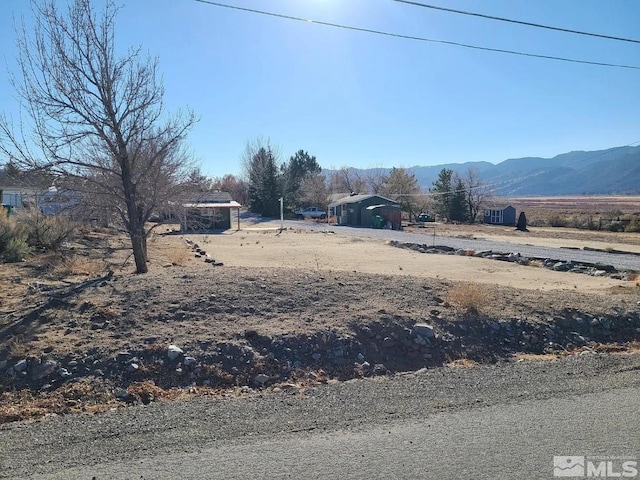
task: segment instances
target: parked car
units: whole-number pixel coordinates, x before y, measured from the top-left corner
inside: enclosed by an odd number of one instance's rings
[[[323,219],[327,217],[327,212],[321,208],[315,207],[309,207],[302,209],[295,212],[296,218],[301,219],[306,218],[319,219]]]
[[[434,222],[435,220],[433,217],[428,214],[424,213],[420,213],[422,214],[418,215],[417,220],[419,222]]]

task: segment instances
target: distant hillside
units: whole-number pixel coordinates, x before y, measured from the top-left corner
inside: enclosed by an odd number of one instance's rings
[[[575,151],[558,155],[552,158],[531,157],[506,160],[497,164],[486,162],[469,162],[462,164],[445,164],[433,166],[415,166],[408,169],[413,172],[422,188],[429,189],[443,168],[448,168],[464,175],[469,168],[474,168],[487,183],[494,188],[496,196],[543,196],[617,194],[640,194],[640,146],[634,147],[626,146],[597,151]]]
[[[512,159],[499,163],[484,173],[483,178],[489,183],[493,184],[499,196],[546,195],[605,194],[628,194],[640,192],[640,147],[622,147],[599,151],[582,152],[573,152],[562,154],[550,159],[534,158]]]

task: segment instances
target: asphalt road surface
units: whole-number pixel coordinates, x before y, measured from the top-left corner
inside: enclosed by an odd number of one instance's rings
[[[635,462],[640,459],[640,355],[589,355],[552,361],[512,363],[466,368],[443,367],[409,374],[323,385],[300,392],[266,392],[246,398],[209,399],[205,398],[128,408],[100,415],[53,417],[31,424],[13,424],[0,428],[0,478],[92,479],[169,478],[193,479],[298,478],[391,478],[486,479],[553,478],[553,457],[557,455],[585,456],[597,463],[603,458],[611,459],[611,473],[622,473],[622,461]]]
[[[519,253],[523,256],[530,258],[549,258],[557,260],[583,262],[596,264],[611,265],[620,270],[640,271],[640,255],[633,255],[559,248],[535,246],[509,243],[483,239],[472,239],[442,236],[433,237],[432,231],[421,233],[381,229],[361,228],[320,224],[311,222],[297,221],[285,221],[285,227],[290,228],[301,228],[319,231],[331,230],[338,234],[385,240],[390,240],[431,245],[443,245],[458,249],[472,249],[478,251],[493,251],[507,253]]]

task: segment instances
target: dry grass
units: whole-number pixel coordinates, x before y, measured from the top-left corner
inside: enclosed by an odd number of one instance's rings
[[[176,248],[165,251],[163,255],[167,260],[170,264],[177,266],[184,266],[192,256],[192,252],[185,247],[180,248]]]
[[[518,352],[513,355],[513,359],[518,362],[529,361],[553,361],[557,360],[560,356],[556,354],[534,354]]]
[[[105,386],[97,387],[89,381],[80,381],[67,384],[45,395],[40,394],[26,390],[17,390],[0,394],[0,425],[4,423],[36,419],[48,414],[86,413],[90,414],[102,412],[116,408],[124,404],[115,398],[112,388]],[[225,395],[225,390],[207,387],[175,388],[165,390],[155,385],[154,381],[134,382],[126,389],[130,397],[128,403],[148,403],[162,399],[184,399],[199,395],[208,395],[221,396]]]
[[[70,257],[62,257],[50,264],[50,270],[51,274],[59,278],[66,277],[73,275],[94,276],[106,271],[107,270],[105,262],[101,260],[93,259],[83,256],[72,256]]]
[[[466,358],[461,358],[447,363],[448,368],[449,367],[473,367],[478,365],[478,363],[470,359]]]
[[[24,338],[23,335],[15,335],[9,342],[8,348],[12,356],[18,358],[24,358],[28,356],[31,352],[31,350]]]
[[[627,277],[629,281],[634,282],[637,287],[640,287],[640,274],[636,273],[631,273]]]
[[[155,385],[154,381],[146,381],[133,383],[127,388],[127,391],[132,398],[137,402],[141,402],[145,404],[167,396],[167,392]]]
[[[490,305],[490,293],[487,286],[475,283],[465,283],[457,284],[449,288],[447,295],[447,300],[455,307],[465,312],[475,313],[479,313],[485,308]]]
[[[567,196],[565,197],[528,197],[501,199],[504,203],[513,205],[517,210],[526,212],[528,224],[532,226],[546,226],[569,227],[594,230],[611,230],[620,219],[630,219],[638,215],[638,196]],[[624,229],[624,225],[618,228]]]
[[[88,382],[74,382],[63,386],[47,395],[41,395],[25,390],[6,392],[0,395],[0,424],[15,421],[34,419],[50,413],[58,414],[88,412],[93,413],[109,410],[115,406],[115,400],[112,393],[104,389],[97,389]]]

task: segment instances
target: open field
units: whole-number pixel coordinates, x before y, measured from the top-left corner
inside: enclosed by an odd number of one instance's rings
[[[53,254],[37,256],[24,263],[0,265],[0,373],[0,422],[24,418],[48,412],[96,411],[123,402],[149,401],[163,397],[179,397],[190,392],[244,392],[256,387],[299,388],[311,382],[381,374],[437,365],[517,360],[532,355],[556,356],[576,353],[634,349],[640,336],[639,282],[575,274],[466,256],[428,255],[393,247],[383,241],[295,229],[277,232],[277,222],[245,221],[240,231],[220,234],[183,236],[166,232],[149,239],[150,274],[135,275],[125,236],[87,231],[62,260]],[[513,242],[561,243],[563,239],[535,229],[528,236],[511,236],[505,228],[439,225],[441,235],[510,237]],[[627,252],[638,248],[637,237],[627,233],[602,239],[602,232],[573,231],[571,244],[593,246],[596,241]],[[169,344],[182,349],[174,360],[167,357]]]
[[[511,204],[520,210],[535,209],[542,209],[550,211],[557,210],[571,213],[582,212],[605,213],[614,211],[618,211],[624,214],[640,214],[640,196],[567,196],[565,197],[516,197],[501,199]]]
[[[611,223],[616,229],[616,222],[623,222],[619,228],[623,229],[627,224],[626,220],[633,218],[640,218],[640,196],[568,196],[564,197],[516,197],[497,199],[497,203],[512,204],[518,212],[525,211],[529,225],[538,226],[544,225],[574,227],[595,230],[606,230],[612,228]]]

